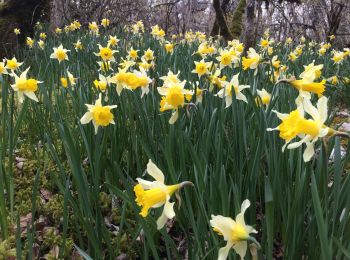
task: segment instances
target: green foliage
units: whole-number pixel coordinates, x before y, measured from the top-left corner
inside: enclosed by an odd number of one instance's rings
[[[0,224],[3,241],[0,248],[0,256],[12,253],[16,245],[17,255],[24,255],[29,259],[34,258],[33,244],[40,238],[34,223],[43,212],[54,226],[46,230],[40,249],[51,255],[51,244],[59,245],[59,258],[68,257],[74,249],[87,259],[114,259],[122,254],[131,259],[184,259],[217,259],[218,250],[225,243],[212,230],[209,224],[211,213],[233,217],[238,213],[241,202],[246,198],[253,202],[246,215],[246,222],[258,230],[257,239],[262,247],[258,252],[259,259],[272,259],[276,252],[282,252],[284,259],[314,259],[345,258],[350,249],[350,242],[347,236],[350,232],[350,181],[347,167],[350,159],[349,146],[344,157],[340,157],[340,140],[333,137],[316,144],[317,154],[309,164],[302,160],[303,147],[282,152],[283,142],[277,134],[265,131],[267,127],[275,127],[279,122],[272,109],[286,113],[295,109],[296,90],[285,84],[275,85],[270,79],[270,63],[260,64],[256,75],[251,71],[245,71],[240,67],[223,69],[222,74],[230,80],[233,74],[240,73],[239,83],[252,86],[244,92],[248,100],[247,104],[235,99],[230,107],[226,108],[223,100],[208,91],[204,91],[203,103],[181,108],[178,121],[173,125],[169,125],[170,112],[159,113],[160,97],[155,89],[163,84],[159,77],[166,75],[169,69],[188,82],[186,87],[193,89],[199,86],[209,90],[209,80],[204,76],[200,79],[192,72],[194,62],[201,59],[194,54],[200,42],[177,44],[173,55],[165,53],[164,45],[147,33],[140,36],[118,30],[107,32],[96,38],[83,30],[59,35],[49,34],[44,51],[37,47],[20,49],[15,57],[24,62],[21,71],[31,65],[29,75],[43,82],[37,92],[40,103],[27,99],[20,107],[10,85],[14,81],[8,74],[1,77],[1,86],[0,187]],[[98,77],[98,58],[93,53],[98,51],[97,44],[107,45],[108,33],[117,35],[120,40],[114,71],[131,45],[141,53],[150,48],[155,52],[156,66],[148,73],[154,80],[150,94],[141,98],[140,88],[134,91],[124,89],[119,97],[114,86],[108,85],[108,94],[103,95],[104,105],[119,105],[113,110],[115,125],[100,128],[96,136],[92,125],[81,125],[79,120],[86,111],[86,104],[93,104],[99,93],[92,83]],[[137,177],[143,177],[149,159],[153,160],[165,174],[166,182],[170,184],[187,180],[195,183],[193,188],[180,190],[181,207],[175,207],[176,218],[165,228],[157,232],[155,221],[162,210],[156,209],[145,219],[139,215],[140,209],[136,204],[133,189]],[[299,75],[305,65],[315,60],[315,64],[324,64],[323,76],[327,78],[334,75],[334,68],[328,52],[323,58],[309,48],[295,63],[288,61],[289,47],[275,46],[275,53],[288,68],[288,74]],[[53,48],[61,44],[70,50],[69,60],[60,63],[49,58]],[[256,104],[256,90],[263,88],[274,95],[271,102],[265,109]],[[22,239],[17,216],[30,211],[34,216],[32,222],[28,224],[26,237]],[[65,76],[67,68],[78,80],[74,87],[62,88],[59,77]],[[16,149],[21,148],[18,155],[28,158],[20,176],[14,168]],[[42,187],[55,193],[46,204],[38,200]],[[348,73],[349,61],[344,62],[338,76],[343,77]],[[85,50],[76,52],[73,45],[80,38]],[[17,219],[17,236],[15,245],[11,223]],[[329,86],[330,106],[334,101],[333,91]],[[23,208],[17,207],[19,200],[25,201]],[[334,162],[329,162],[333,149],[335,153]],[[232,251],[229,259],[239,259]],[[212,62],[216,57],[208,57]]]

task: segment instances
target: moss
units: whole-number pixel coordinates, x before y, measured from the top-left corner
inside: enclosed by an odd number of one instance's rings
[[[56,194],[52,196],[52,197],[47,203],[43,205],[43,214],[49,218],[49,220],[57,225],[59,224],[61,219],[63,216],[63,212],[64,200],[63,196],[59,194]]]
[[[52,250],[54,246],[58,246],[59,248],[63,248],[63,255],[64,257],[68,257],[73,248],[74,243],[72,239],[72,238],[69,237],[64,240],[62,237],[55,228],[48,228],[44,233],[43,237],[43,241],[41,245],[41,252],[46,252],[50,251]],[[47,259],[56,259],[54,255],[50,252],[47,256]]]
[[[234,39],[239,39],[243,29],[243,15],[245,11],[246,4],[246,0],[240,0],[232,16],[231,24],[231,28],[230,28],[232,35]]]
[[[16,256],[15,243],[15,238],[16,237],[12,236],[7,239],[3,241],[0,242],[0,260],[3,260],[11,258]]]

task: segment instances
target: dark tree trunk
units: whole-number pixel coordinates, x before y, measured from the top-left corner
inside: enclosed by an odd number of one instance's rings
[[[218,25],[220,29],[220,33],[226,41],[227,40],[232,40],[233,38],[231,33],[229,29],[228,28],[227,23],[225,18],[224,13],[222,9],[220,4],[220,0],[213,0],[213,6],[216,13],[216,18]]]

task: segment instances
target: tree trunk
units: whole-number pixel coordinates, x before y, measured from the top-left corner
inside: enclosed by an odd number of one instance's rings
[[[220,29],[220,33],[223,37],[224,39],[228,41],[233,39],[232,35],[228,28],[227,23],[225,18],[224,13],[222,9],[220,4],[220,0],[213,0],[213,6],[216,14],[216,18]]]
[[[245,50],[247,50],[251,47],[255,46],[255,39],[254,35],[255,23],[255,0],[247,0],[246,3],[246,18],[245,25],[244,40]]]

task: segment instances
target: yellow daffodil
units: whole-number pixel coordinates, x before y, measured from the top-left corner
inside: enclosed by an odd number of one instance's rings
[[[307,97],[309,96],[308,92],[318,94],[316,95],[320,96],[324,93],[326,80],[322,80],[321,82],[314,82],[312,77],[307,76],[303,76],[305,77],[301,79],[293,79],[288,82],[294,87],[299,90],[300,96]]]
[[[100,127],[105,127],[109,125],[110,124],[115,124],[114,120],[114,116],[111,111],[111,109],[113,109],[117,107],[116,105],[108,106],[102,106],[102,95],[100,92],[99,96],[94,105],[88,104],[86,104],[87,108],[88,108],[88,112],[86,112],[80,120],[81,124],[87,124],[92,121],[95,130],[95,134],[97,134],[99,126]]]
[[[164,46],[165,49],[167,53],[173,53],[174,48],[174,44],[171,43],[167,41],[165,45]]]
[[[177,121],[178,117],[178,110],[179,108],[184,106],[185,102],[185,95],[190,94],[192,96],[193,92],[184,88],[185,84],[185,82],[177,82],[179,83],[175,83],[161,86],[157,88],[159,94],[163,96],[161,101],[160,104],[160,111],[163,112],[167,110],[173,110],[173,113],[169,121],[169,124],[173,124]]]
[[[216,58],[220,63],[220,69],[224,69],[223,68],[228,66],[228,67],[232,68],[233,59],[232,52],[226,50],[222,50],[220,53],[220,56]]]
[[[119,66],[121,69],[128,70],[128,69],[133,67],[136,63],[135,61],[130,59],[126,59],[122,58],[121,62],[120,60]]]
[[[108,46],[115,47],[113,46],[117,46],[117,45],[119,41],[120,40],[116,38],[118,37],[110,35],[109,38],[108,42]]]
[[[335,85],[338,84],[338,78],[336,75],[328,79],[331,83],[331,84]]]
[[[98,27],[97,23],[95,22],[90,22],[88,26],[89,29],[91,33],[98,35],[99,28]]]
[[[259,98],[256,99],[257,104],[260,104],[260,102],[264,105],[266,105],[270,103],[271,98],[271,94],[269,93],[263,88],[262,90],[257,90],[257,95],[258,93]]]
[[[32,38],[28,37],[26,39],[26,45],[30,48],[32,48],[34,44],[34,40]]]
[[[237,100],[241,100],[247,103],[248,103],[247,99],[244,94],[241,93],[241,91],[247,88],[251,88],[250,87],[249,85],[239,85],[239,83],[238,78],[239,74],[237,74],[233,76],[230,82],[225,82],[224,84],[224,88],[220,89],[220,91],[216,94],[221,98],[225,98],[226,108],[232,105],[232,90],[234,90],[235,94]]]
[[[257,68],[259,63],[261,59],[261,57],[253,48],[249,48],[248,54],[247,57],[243,57],[242,62],[243,69],[246,70],[249,68],[251,69],[255,69]]]
[[[196,101],[195,103],[197,104],[202,103],[203,99],[203,91],[204,93],[205,89],[200,89],[202,88],[197,87],[195,93],[196,93]],[[186,94],[185,97],[186,101],[191,101],[193,94]],[[196,82],[196,85],[198,86],[199,82]],[[194,90],[194,87],[193,88]]]
[[[47,37],[46,33],[40,33],[39,37],[43,40],[45,40]]]
[[[308,163],[314,154],[314,143],[320,138],[322,138],[327,135],[330,129],[326,126],[324,124],[327,119],[327,115],[328,111],[327,106],[328,99],[323,96],[318,100],[317,104],[317,108],[313,106],[309,99],[304,99],[302,105],[300,106],[289,114],[284,114],[274,111],[282,122],[279,126],[273,129],[269,128],[267,130],[269,131],[276,130],[280,131],[280,137],[285,140],[285,144],[282,149],[283,152],[286,147],[289,149],[293,149],[298,147],[305,143],[306,147],[303,156],[304,161]],[[301,140],[290,144],[293,139],[297,137],[297,136],[301,138]],[[311,119],[305,119],[304,115],[304,111],[311,116]]]
[[[14,32],[17,36],[18,35],[20,34],[20,29],[16,28],[15,27]]]
[[[153,26],[151,28],[151,35],[153,35],[156,39],[161,40],[163,40],[165,35],[165,31],[162,29],[157,25]]]
[[[7,74],[8,74],[5,64],[5,61],[1,62],[0,63],[0,75]]]
[[[124,88],[131,90],[134,90],[141,87],[142,89],[142,96],[149,93],[149,85],[152,81],[147,75],[147,73],[141,68],[140,67],[140,71],[128,72],[124,69],[119,69],[119,72],[110,80],[117,85],[117,92],[119,96]]]
[[[101,57],[102,60],[106,62],[106,61],[110,61],[114,62],[115,60],[114,56],[113,55],[118,51],[113,50],[108,46],[104,47],[99,44],[98,45],[99,49],[99,53],[93,53],[97,56]]]
[[[213,90],[214,86],[214,85],[218,87],[220,89],[224,87],[226,80],[226,76],[224,76],[220,77],[221,73],[221,71],[220,69],[216,69],[214,73],[209,78],[211,85],[209,89],[210,93]]]
[[[268,38],[264,39],[261,39],[260,44],[260,46],[264,49],[268,49],[273,42],[273,41],[268,39]]]
[[[62,33],[62,29],[57,27],[55,30],[55,33],[58,34]]]
[[[128,51],[128,55],[127,58],[134,60],[136,60],[138,57],[138,51],[140,50],[135,50],[132,48]]]
[[[15,78],[15,83],[11,86],[14,91],[17,92],[18,99],[21,104],[24,100],[24,96],[26,96],[31,99],[37,102],[38,102],[38,98],[36,96],[34,92],[37,91],[39,83],[43,83],[40,81],[35,80],[37,79],[31,78],[27,79],[27,74],[29,70],[29,68],[28,68],[23,72],[22,72],[20,76],[18,76],[14,73],[10,74]]]
[[[63,77],[60,78],[61,84],[64,88],[67,88],[68,86],[68,82],[67,78]]]
[[[287,44],[291,44],[293,41],[291,37],[288,37],[286,40],[286,42]]]
[[[294,61],[298,58],[297,54],[294,52],[290,52],[289,56],[288,54],[288,59],[293,62]]]
[[[211,217],[210,224],[215,232],[222,236],[227,243],[225,247],[219,249],[218,260],[225,260],[227,257],[231,248],[233,248],[242,260],[245,257],[248,245],[247,240],[252,241],[259,245],[254,238],[250,237],[250,233],[258,233],[252,226],[246,225],[244,218],[245,211],[247,210],[250,205],[250,201],[247,199],[242,202],[241,208],[241,212],[237,215],[235,220],[229,217],[225,217],[220,215],[212,215]]]
[[[142,58],[147,61],[150,61],[154,60],[154,53],[149,47],[144,53],[143,57]]]
[[[323,64],[315,65],[314,62],[313,62],[306,66],[304,66],[304,73],[303,71],[300,75],[300,78],[311,77],[310,81],[311,80],[312,81],[321,77],[322,70],[323,68]],[[307,74],[311,74],[311,76],[309,75]]]
[[[105,28],[107,28],[110,24],[110,20],[106,18],[103,18],[101,21],[101,25]]]
[[[62,45],[62,43],[60,46],[56,48],[55,46],[53,49],[54,51],[50,56],[51,59],[56,59],[60,62],[65,60],[69,60],[68,57],[67,52],[71,51],[70,50],[64,49]]]
[[[339,64],[343,62],[341,61],[343,61],[345,56],[343,52],[337,51],[335,51],[333,55],[332,60],[333,60],[335,64]]]
[[[23,63],[22,61],[22,63],[18,62],[16,58],[14,56],[11,60],[7,59],[6,62],[6,69],[11,70],[12,72],[18,69]]]
[[[193,72],[191,73],[195,73],[200,77],[206,74],[207,74],[211,73],[209,71],[212,65],[212,62],[205,62],[203,59],[199,62],[194,61],[195,65],[195,69],[191,71]]]
[[[177,74],[175,74],[171,71],[169,71],[167,75],[159,78],[164,81],[163,86],[169,86],[171,85],[180,83],[182,81],[178,78],[180,73],[179,71]],[[185,80],[184,82],[186,82]]]
[[[43,50],[45,47],[45,42],[43,40],[39,40],[38,43],[39,48]]]
[[[322,56],[326,53],[327,49],[325,48],[320,48],[319,51],[319,55]]]
[[[83,49],[83,46],[80,40],[76,40],[78,41],[75,43],[74,42],[74,47],[77,52],[78,52],[78,51]]]
[[[271,61],[272,65],[275,69],[278,69],[280,66],[280,60],[279,62],[278,57],[276,54],[272,59]]]
[[[136,197],[135,201],[141,208],[140,216],[147,217],[151,208],[158,208],[164,206],[163,212],[157,221],[157,229],[159,230],[163,228],[166,223],[168,219],[171,219],[175,217],[174,206],[175,202],[170,202],[171,196],[182,188],[187,185],[194,185],[190,182],[184,182],[177,184],[171,185],[167,185],[164,183],[165,179],[164,175],[160,169],[150,160],[147,165],[147,172],[155,181],[148,181],[137,177],[138,184],[134,188],[135,195]]]
[[[111,81],[110,77],[105,77],[104,75],[100,74],[99,73],[99,77],[98,81],[97,79],[93,82],[95,87],[99,90],[104,93],[105,92],[108,85],[109,83],[110,85]]]

